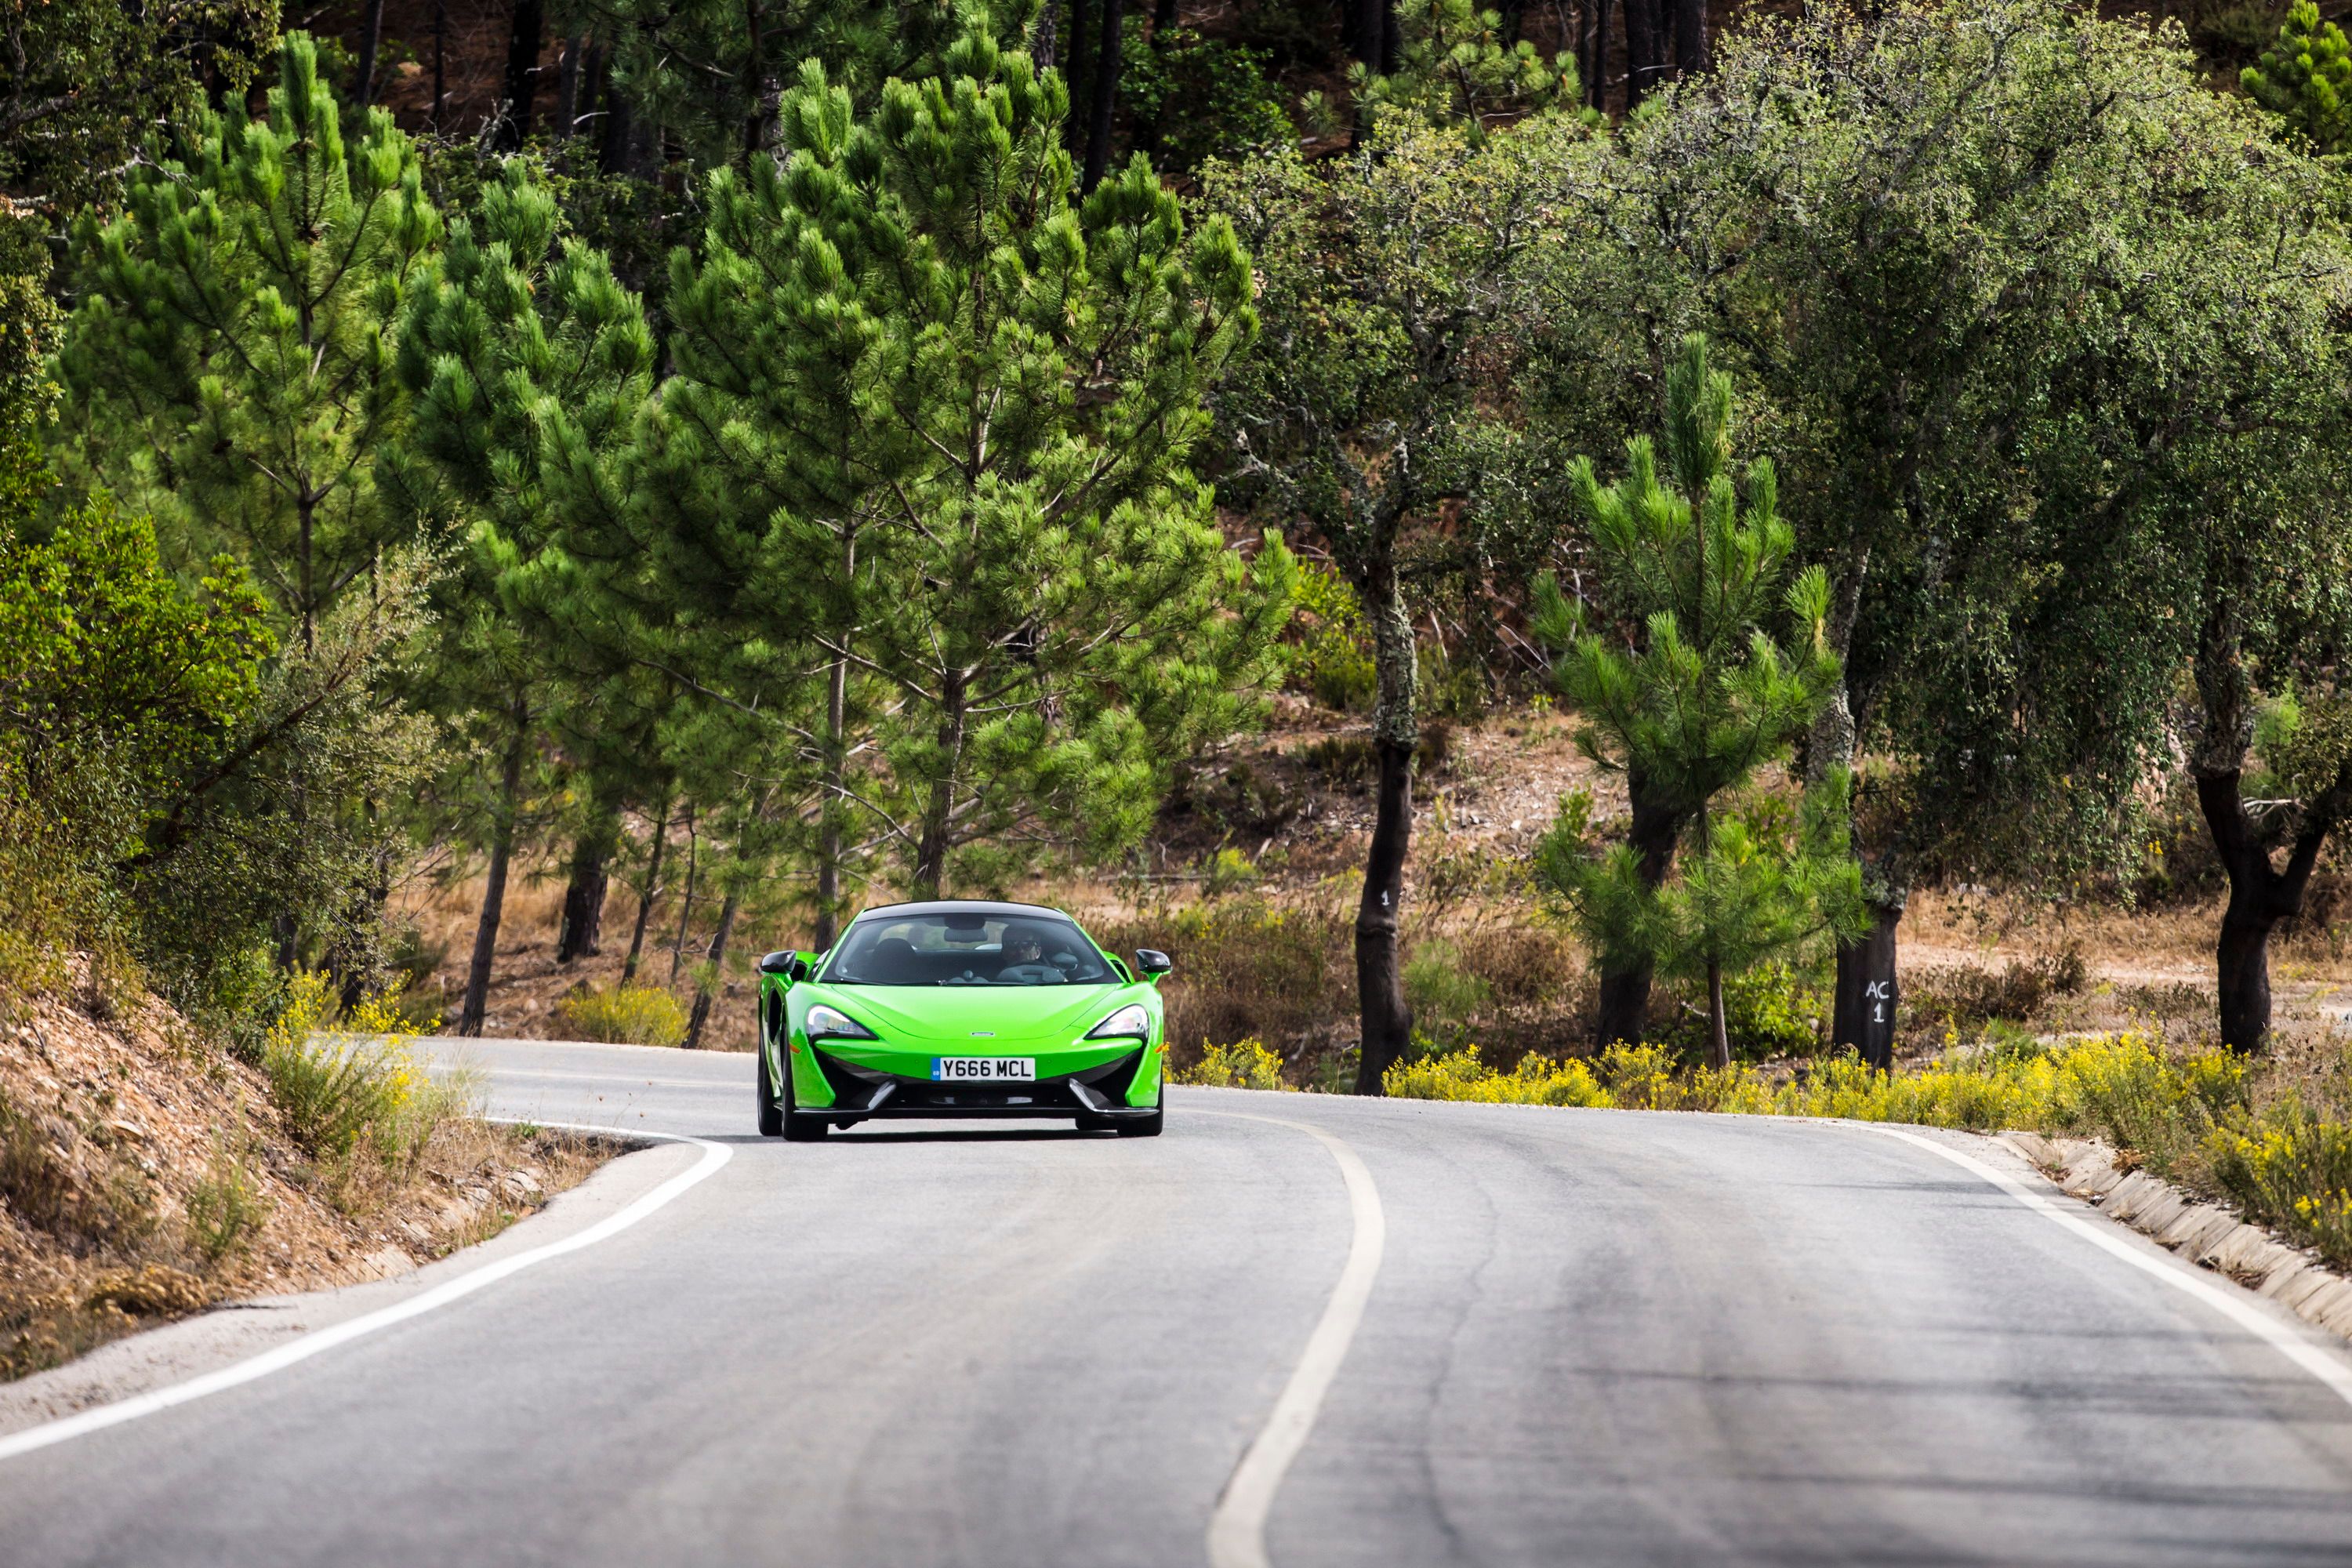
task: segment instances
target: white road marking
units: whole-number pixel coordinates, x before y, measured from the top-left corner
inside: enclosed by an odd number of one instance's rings
[[[2348,1404],[2352,1404],[2352,1366],[2272,1316],[2236,1291],[2203,1279],[2171,1255],[2148,1253],[2132,1232],[2130,1239],[2116,1228],[2116,1222],[2088,1220],[1994,1166],[1930,1139],[1885,1126],[1852,1122],[1865,1131],[1909,1142],[1969,1169],[2023,1205],[2153,1278],[2200,1301],[2263,1341],[2320,1381]]]
[[[499,1079],[518,1079],[592,1082],[610,1087],[616,1092],[639,1087],[678,1087],[718,1091],[737,1088],[735,1079],[748,1075],[740,1072],[726,1079],[708,1079],[630,1078],[624,1079],[606,1074],[543,1069],[498,1068],[494,1073]]]
[[[1192,1108],[1185,1113],[1220,1115],[1265,1122],[1306,1133],[1321,1142],[1340,1168],[1349,1202],[1354,1234],[1345,1264],[1325,1310],[1265,1425],[1238,1462],[1216,1504],[1207,1532],[1207,1553],[1212,1568],[1270,1568],[1265,1538],[1265,1522],[1278,1488],[1312,1429],[1321,1405],[1360,1326],[1385,1246],[1385,1219],[1375,1184],[1362,1161],[1347,1143],[1314,1126],[1282,1119]]]
[[[529,1125],[689,1143],[704,1151],[699,1162],[603,1220],[564,1238],[487,1264],[405,1300],[302,1336],[275,1349],[200,1376],[0,1437],[0,1461],[137,1419],[260,1379],[352,1341],[449,1304],[540,1263],[591,1247],[639,1223],[722,1168],[731,1157],[731,1149],[702,1139],[622,1128],[533,1121]]]

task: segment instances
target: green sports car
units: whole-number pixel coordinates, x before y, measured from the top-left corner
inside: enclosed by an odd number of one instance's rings
[[[1066,913],[1017,903],[949,900],[886,906],[861,912],[827,952],[771,952],[761,962],[757,1110],[761,1133],[803,1142],[868,1119],[903,1117],[1074,1118],[1080,1128],[1140,1137],[1159,1134],[1163,1121],[1162,1003],[1156,986],[1171,967],[1164,952],[1139,949],[1133,968],[1103,952]]]

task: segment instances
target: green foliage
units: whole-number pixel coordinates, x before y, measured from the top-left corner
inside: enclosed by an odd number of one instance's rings
[[[1286,1087],[1282,1079],[1282,1058],[1258,1040],[1251,1037],[1227,1045],[1204,1044],[1203,1058],[1193,1068],[1171,1074],[1171,1081],[1200,1086],[1278,1090]]]
[[[211,764],[258,697],[265,663],[277,650],[265,604],[232,559],[217,557],[192,589],[164,569],[152,526],[102,494],[67,514],[46,542],[35,546],[0,539],[0,719],[30,788],[39,792],[47,777],[99,752],[131,789],[149,798],[167,796],[176,782]]]
[[[1602,486],[1588,459],[1580,459],[1571,477],[1590,526],[1613,626],[1631,632],[1627,652],[1549,583],[1539,585],[1535,626],[1542,640],[1561,651],[1554,679],[1579,709],[1579,748],[1603,768],[1637,774],[1664,809],[1692,813],[1786,747],[1809,721],[1840,676],[1840,661],[1823,642],[1828,580],[1817,567],[1797,574],[1777,607],[1772,596],[1793,545],[1793,531],[1779,514],[1777,476],[1769,459],[1758,459],[1746,469],[1744,507],[1729,471],[1731,378],[1710,369],[1705,340],[1692,336],[1669,373],[1667,426],[1668,479],[1661,480],[1654,445],[1644,436],[1627,441],[1628,474],[1614,486]],[[1778,607],[1797,634],[1786,650],[1766,630]]]
[[[1377,692],[1377,678],[1360,600],[1345,580],[1326,565],[1311,563],[1298,573],[1293,599],[1306,618],[1298,623],[1301,634],[1299,666],[1317,701],[1339,711],[1362,711],[1369,708]]]
[[[428,273],[441,220],[423,192],[415,148],[380,109],[356,122],[351,142],[310,37],[298,32],[283,40],[266,120],[247,120],[239,108],[194,114],[158,159],[132,172],[118,216],[85,213],[74,227],[72,284],[78,299],[58,362],[67,391],[63,455],[72,474],[110,486],[130,505],[155,515],[177,555],[197,561],[233,548],[278,597],[307,648],[323,615],[399,535],[375,491],[375,459],[399,426],[405,402],[392,374],[391,333],[406,291]]]
[[[1359,62],[1350,72],[1360,106],[1408,111],[1433,125],[1461,125],[1475,137],[1493,125],[1546,110],[1567,110],[1595,127],[1602,123],[1599,112],[1581,108],[1583,90],[1574,56],[1563,52],[1546,61],[1527,39],[1508,40],[1500,12],[1477,6],[1476,0],[1403,0],[1394,13],[1401,37],[1397,69],[1385,75],[1370,71]]]
[[[1124,35],[1120,95],[1136,124],[1139,147],[1164,174],[1188,171],[1208,157],[1243,155],[1258,149],[1296,143],[1298,132],[1285,107],[1283,95],[1268,74],[1266,52],[1177,26],[1147,33],[1143,17],[1130,11]]]
[[[2257,1112],[2237,1116],[2208,1135],[2205,1149],[2220,1187],[2255,1217],[2263,1219],[2340,1265],[2352,1263],[2352,1125],[2329,1117],[2291,1094]]]
[[[1774,960],[1725,976],[1727,1027],[1735,1053],[1745,1058],[1810,1057],[1818,1049],[1826,1033],[1828,1008],[1824,997],[1805,984],[1788,963]]]
[[[0,18],[0,190],[61,213],[111,195],[123,170],[135,164],[150,128],[186,119],[200,110],[209,86],[227,97],[240,95],[274,39],[279,8],[262,0],[160,0],[128,7],[104,0],[47,0],[11,5]]]
[[[409,1047],[415,1032],[384,999],[371,999],[345,1018],[335,1019],[328,978],[320,973],[301,973],[289,984],[287,1005],[267,1035],[260,1060],[273,1102],[289,1137],[305,1152],[346,1170],[356,1155],[372,1154],[388,1170],[413,1173],[435,1131],[466,1108],[471,1087],[461,1078],[434,1078],[416,1061]],[[321,1034],[331,1022],[341,1032]]]
[[[1253,719],[1288,607],[1291,558],[1273,538],[1248,558],[1224,548],[1205,490],[1182,467],[1204,430],[1201,389],[1252,332],[1248,266],[1223,223],[1192,225],[1139,161],[1079,202],[1058,131],[1066,103],[1058,81],[976,28],[947,48],[937,77],[887,84],[870,114],[812,61],[783,102],[783,157],[712,176],[702,251],[677,258],[671,285],[678,374],[665,385],[625,496],[587,498],[571,554],[604,561],[595,604],[664,605],[638,626],[647,658],[691,676],[739,734],[763,735],[778,816],[811,826],[821,860],[870,843],[896,855],[915,889],[939,889],[960,849],[1058,841],[1092,858],[1118,853],[1144,832],[1176,760]]]
[[[590,990],[563,997],[555,1011],[567,1037],[593,1041],[675,1047],[685,1040],[688,1023],[686,1008],[667,990],[650,986],[624,984],[602,991]]]
[[[1585,1062],[1578,1058],[1557,1064],[1532,1053],[1522,1058],[1514,1070],[1505,1073],[1484,1063],[1475,1044],[1453,1052],[1395,1063],[1383,1077],[1384,1092],[1393,1098],[1571,1106],[1608,1106],[1613,1101]]]
[[[1403,981],[1405,993],[1419,1025],[1439,1037],[1459,1037],[1473,1016],[1484,1011],[1492,1001],[1492,986],[1466,967],[1461,946],[1444,938],[1428,938],[1417,943],[1404,963]]]
[[[6,735],[5,795],[15,849],[0,870],[0,897],[12,911],[9,966],[22,970],[68,945],[135,954],[175,999],[200,1011],[236,1005],[251,951],[289,907],[322,940],[356,915],[343,903],[351,887],[386,848],[390,826],[358,817],[299,817],[295,802],[330,798],[336,787],[374,788],[388,799],[412,776],[420,738],[412,721],[380,704],[376,682],[416,623],[415,575],[393,563],[379,580],[380,598],[340,608],[319,626],[311,650],[276,650],[269,612],[236,566],[220,561],[193,587],[165,569],[150,526],[102,496],[66,514],[45,543],[0,541],[0,726]]]
[[[2335,21],[2322,22],[2313,0],[2295,0],[2279,28],[2275,42],[2263,52],[2259,65],[2243,68],[2240,82],[2249,96],[2279,116],[2321,153],[2341,153],[2352,140],[2352,46]]]
[[[1811,721],[1841,678],[1841,663],[1826,646],[1827,576],[1817,567],[1797,574],[1780,606],[1796,633],[1787,652],[1765,629],[1794,534],[1778,514],[1775,470],[1759,458],[1745,473],[1745,506],[1730,475],[1730,377],[1710,370],[1705,342],[1694,334],[1669,372],[1666,429],[1669,483],[1646,437],[1628,441],[1628,476],[1605,489],[1583,458],[1570,476],[1585,509],[1613,623],[1631,635],[1623,647],[1546,579],[1538,584],[1534,627],[1540,641],[1561,651],[1554,679],[1579,708],[1578,745],[1600,765],[1626,773],[1640,807],[1699,828],[1674,881],[1627,841],[1599,848],[1587,843],[1591,798],[1570,800],[1536,853],[1538,883],[1567,910],[1608,969],[1654,963],[1672,975],[1732,975],[1829,933],[1856,933],[1866,925],[1859,868],[1849,851],[1847,778],[1841,771],[1807,794],[1794,830],[1727,813],[1709,820],[1708,803],[1786,748]],[[1718,1058],[1728,1050],[1720,1005],[1711,996]]]
[[[607,42],[614,80],[656,148],[667,138],[681,145],[689,159],[705,166],[738,161],[774,144],[778,89],[804,62],[816,62],[853,89],[861,105],[871,105],[889,78],[933,74],[941,55],[971,28],[985,29],[1000,45],[1015,49],[1035,5],[1014,0],[992,8],[966,0],[807,0],[753,7],[715,0],[563,0],[550,10],[557,26]]]

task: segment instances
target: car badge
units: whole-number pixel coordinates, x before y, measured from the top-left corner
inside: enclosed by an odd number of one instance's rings
[[[991,1038],[997,1037],[994,1031],[971,1031],[970,1037],[982,1037]]]

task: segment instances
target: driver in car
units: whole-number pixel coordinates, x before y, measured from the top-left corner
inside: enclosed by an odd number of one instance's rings
[[[998,973],[998,979],[1036,984],[1049,977],[1059,979],[1058,972],[1042,965],[1042,944],[1034,931],[1016,928],[1006,932],[1002,944],[1003,963]]]

